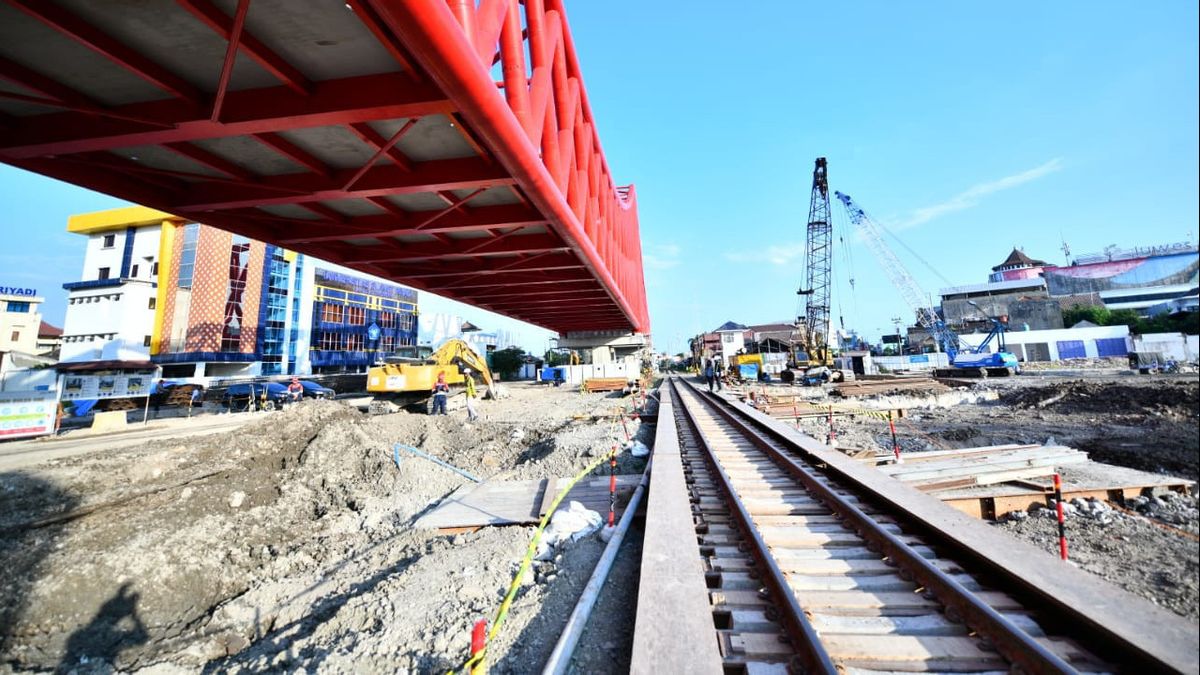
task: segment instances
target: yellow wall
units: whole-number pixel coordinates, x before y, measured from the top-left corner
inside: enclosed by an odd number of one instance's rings
[[[161,211],[140,206],[127,207],[70,216],[68,220],[67,231],[72,233],[89,234],[100,232],[124,230],[129,227],[151,225],[168,221],[175,221],[182,222],[183,219]]]

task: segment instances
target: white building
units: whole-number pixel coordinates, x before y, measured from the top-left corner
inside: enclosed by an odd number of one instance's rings
[[[1013,353],[1021,362],[1042,362],[1066,360],[1076,358],[1125,357],[1134,346],[1127,325],[1071,328],[1051,330],[1007,331],[1004,335],[1008,352]],[[986,338],[986,334],[965,334],[960,336],[965,343],[978,345]],[[989,346],[989,351],[994,352],[998,350],[999,340],[994,340]]]
[[[732,322],[727,322],[714,331],[720,338],[720,358],[724,367],[728,367],[731,357],[745,348],[745,333],[748,327]]]
[[[0,352],[21,352],[27,354],[38,354],[38,338],[41,322],[40,306],[45,299],[37,295],[36,289],[4,285],[0,285]]]
[[[416,343],[416,292],[412,289],[145,207],[127,208],[71,216],[67,230],[88,237],[80,280],[63,285],[69,292],[61,355],[61,361],[151,361],[161,366],[164,377],[207,381],[224,378],[365,371],[377,353]]]
[[[85,219],[73,220],[68,231],[88,236],[80,281],[63,284],[68,293],[68,304],[64,326],[60,361],[119,360],[150,361],[151,342],[155,320],[160,237],[158,227],[162,221],[139,223],[129,222],[128,226],[116,229],[107,224],[95,224]]]

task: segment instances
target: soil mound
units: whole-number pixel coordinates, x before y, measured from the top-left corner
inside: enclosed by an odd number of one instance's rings
[[[1030,387],[1011,390],[1001,395],[1002,403],[1025,409],[1044,409],[1062,413],[1100,413],[1122,415],[1152,415],[1176,419],[1195,418],[1200,408],[1200,383],[1193,381],[1165,380],[1155,382],[1153,387],[1079,380],[1042,387]]]

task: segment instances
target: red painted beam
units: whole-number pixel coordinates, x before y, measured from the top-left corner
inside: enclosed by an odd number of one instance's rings
[[[472,295],[482,301],[501,301],[515,297],[528,298],[560,299],[589,298],[595,297],[608,298],[606,292],[594,284],[576,284],[574,288],[538,289],[524,289],[516,293],[504,288],[476,292]]]
[[[112,119],[100,119],[81,113],[60,113],[21,118],[19,124],[0,134],[0,156],[15,159],[236,136],[431,114],[448,114],[454,109],[444,94],[431,85],[412,82],[401,74],[389,73],[318,82],[310,96],[302,96],[284,86],[228,92],[220,123],[213,123],[199,107],[177,100],[152,101],[112,108],[114,112],[172,125],[168,128],[148,128],[144,124]]]
[[[216,92],[213,99],[212,111],[208,119],[213,122],[218,122],[227,89],[232,76],[233,69],[241,42],[246,18],[251,0],[238,0],[233,24],[230,33],[225,57],[223,61]]]
[[[451,289],[461,293],[472,288],[494,288],[500,283],[508,287],[527,286],[560,285],[571,282],[591,282],[595,280],[585,268],[544,272],[521,272],[506,276],[500,281],[494,276],[481,276],[475,277],[467,275],[467,279],[458,281],[441,279],[434,283],[429,283],[425,286],[431,291],[438,292]]]
[[[329,178],[311,174],[291,174],[261,178],[259,183],[240,186],[236,185],[200,184],[193,186],[177,209],[191,211],[208,211],[276,204],[286,204],[450,190],[466,189],[511,184],[512,178],[500,168],[486,164],[476,158],[421,162],[412,173],[395,166],[382,166],[371,169],[349,191],[342,188],[353,174],[354,170],[338,170]]]
[[[325,177],[332,177],[334,171],[322,161],[277,133],[262,133],[253,135],[252,137],[281,155],[293,161],[312,172]]]
[[[391,139],[386,139],[369,125],[365,123],[357,123],[349,125],[350,130],[366,143],[378,152],[383,152],[395,163],[405,169],[412,170],[412,162],[398,149],[394,147],[395,143],[417,123],[418,119],[414,118],[409,120],[395,133]]]
[[[197,105],[205,99],[201,92],[188,82],[142,55],[73,14],[49,2],[42,0],[6,0],[10,5],[22,11],[77,42],[89,48],[142,79],[173,95]]]
[[[348,255],[343,258],[343,262],[373,263],[383,263],[452,258],[465,258],[459,261],[465,268],[471,268],[477,263],[471,258],[552,252],[561,252],[569,250],[557,236],[550,234],[535,234],[514,237],[500,241],[492,240],[451,240],[449,244],[437,242],[429,243],[403,244],[397,243],[395,248],[384,246],[347,246]],[[474,245],[469,250],[467,245]]]
[[[489,258],[473,261],[430,263],[402,263],[398,265],[380,265],[385,269],[391,270],[395,276],[410,279],[422,279],[439,278],[450,284],[460,281],[467,282],[483,276],[494,277],[519,274],[535,271],[557,271],[583,268],[573,253],[548,253],[514,261],[510,259],[493,259]]]
[[[630,289],[641,296],[627,297],[617,281],[616,270],[610,270],[585,231],[584,225],[555,184],[540,153],[503,99],[497,93],[487,65],[480,62],[475,45],[458,27],[452,13],[443,5],[432,6],[371,0],[382,20],[395,31],[425,70],[461,108],[461,115],[497,154],[497,158],[507,167],[532,202],[550,217],[559,233],[578,251],[588,267],[626,313],[631,329],[646,332],[649,328],[643,305],[644,287]]]
[[[240,44],[240,49],[261,66],[298,94],[307,95],[313,86],[302,73],[273,51],[248,31],[243,29]],[[233,34],[234,22],[209,0],[175,0],[179,5],[191,13],[226,40],[230,39]]]
[[[478,207],[468,211],[462,210],[451,213],[419,231],[413,227],[425,219],[425,212],[406,213],[403,217],[391,215],[360,216],[347,220],[344,226],[332,231],[328,227],[291,222],[279,230],[279,244],[290,245],[305,242],[318,242],[339,241],[349,238],[405,236],[409,235],[477,231],[510,228],[521,228],[545,223],[545,217],[527,205],[515,204]]]
[[[173,143],[162,146],[176,153],[209,168],[220,172],[230,177],[250,182],[258,179],[253,173],[234,163],[201,147],[188,143]]]

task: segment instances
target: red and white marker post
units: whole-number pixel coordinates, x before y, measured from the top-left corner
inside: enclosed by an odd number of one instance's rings
[[[1061,479],[1059,473],[1053,474],[1053,483],[1055,492],[1059,537],[1060,558],[1064,561],[1068,561],[1068,547],[1065,532],[1065,518],[1061,485]]]

